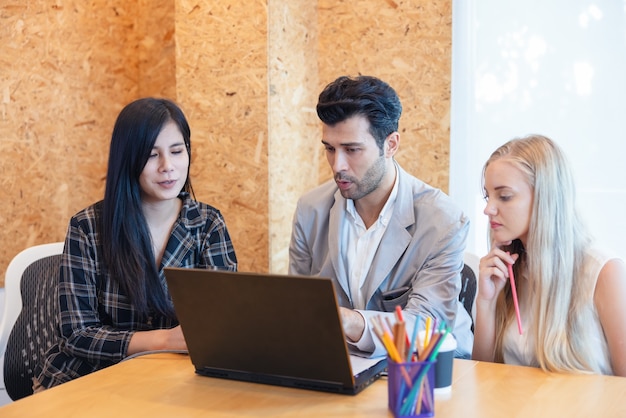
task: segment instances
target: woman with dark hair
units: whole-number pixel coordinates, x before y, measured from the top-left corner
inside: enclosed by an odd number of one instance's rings
[[[128,104],[119,114],[112,134],[104,200],[87,207],[72,217],[68,229],[60,271],[59,293],[61,334],[58,343],[50,348],[38,371],[35,389],[48,388],[114,364],[135,353],[154,350],[186,350],[186,344],[175,314],[164,276],[164,267],[214,268],[235,271],[237,267],[236,255],[222,215],[217,209],[195,200],[189,176],[191,154],[190,131],[186,118],[178,106],[167,99],[143,98]]]

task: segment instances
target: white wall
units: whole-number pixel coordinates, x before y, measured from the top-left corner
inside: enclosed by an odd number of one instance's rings
[[[573,166],[578,188],[579,209],[599,242],[626,259],[626,169],[626,20],[626,0],[530,0],[522,1],[500,0],[453,0],[453,53],[451,143],[451,173],[450,194],[464,209],[473,222],[467,249],[482,256],[487,252],[487,218],[482,212],[484,205],[480,184],[482,166],[492,151],[509,139],[531,133],[543,134],[555,140],[564,150]]]

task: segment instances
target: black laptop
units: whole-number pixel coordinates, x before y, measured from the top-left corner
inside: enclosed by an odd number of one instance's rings
[[[186,268],[165,268],[166,279],[187,344],[190,357],[197,374],[207,376],[346,394],[356,394],[380,377],[386,366],[385,358],[367,359],[350,355],[342,328],[332,281],[327,278],[248,273]]]

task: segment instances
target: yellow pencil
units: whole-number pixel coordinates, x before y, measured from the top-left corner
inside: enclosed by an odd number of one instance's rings
[[[427,348],[430,341],[430,336],[432,323],[432,319],[429,315],[426,319],[425,329],[424,342],[423,346],[424,350]]]

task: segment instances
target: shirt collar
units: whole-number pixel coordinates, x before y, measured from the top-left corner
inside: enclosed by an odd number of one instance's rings
[[[189,229],[200,226],[206,221],[203,219],[202,214],[197,201],[192,198],[188,192],[182,191],[178,196],[183,202],[180,219],[183,224]]]

